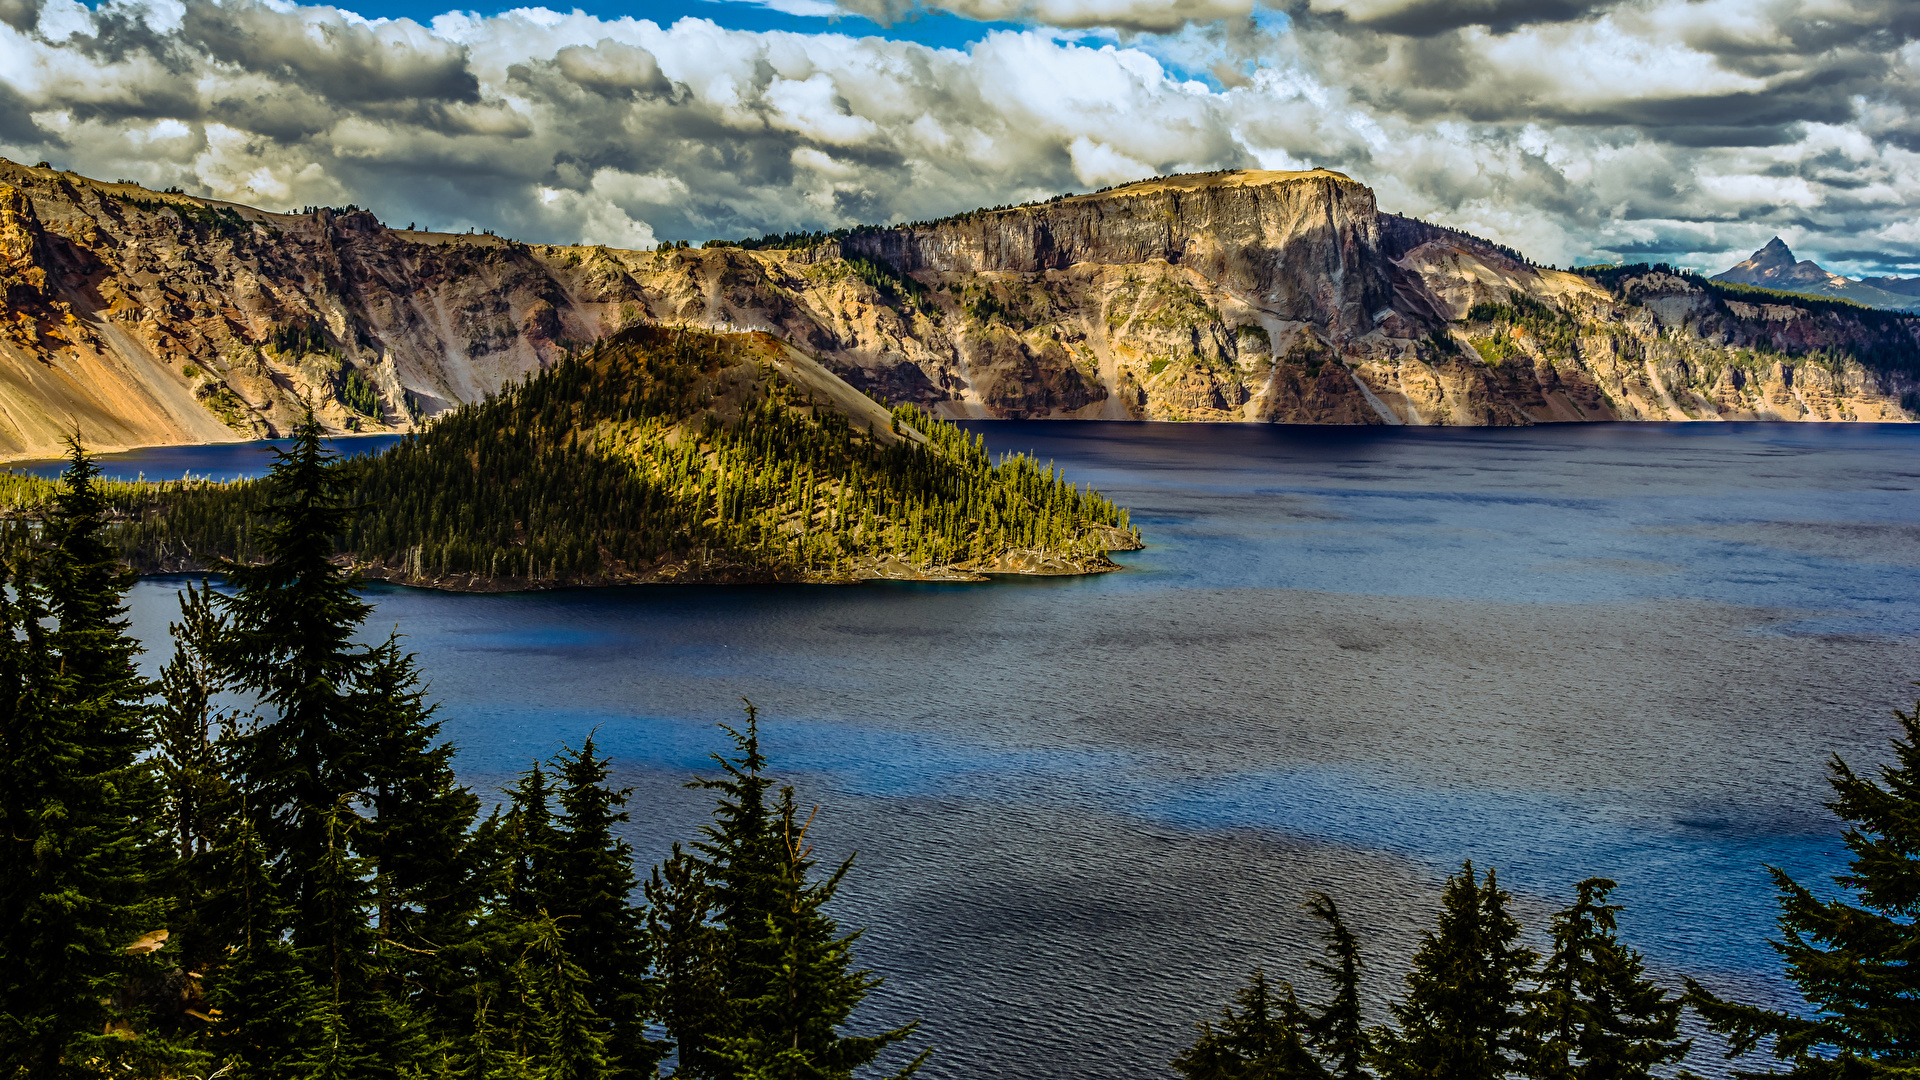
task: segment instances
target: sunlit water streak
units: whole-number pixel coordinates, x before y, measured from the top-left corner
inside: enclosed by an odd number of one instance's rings
[[[1920,633],[1920,431],[1896,426],[1626,425],[1471,431],[1003,423],[977,425],[996,449],[1033,449],[1132,508],[1151,545],[1111,576],[984,585],[625,589],[486,597],[374,588],[376,631],[398,628],[419,653],[466,779],[489,793],[526,762],[593,733],[636,793],[632,841],[649,862],[702,820],[704,799],[679,787],[715,748],[742,695],[762,706],[775,765],[822,805],[822,850],[861,852],[840,913],[870,928],[862,956],[888,977],[873,1018],[921,1015],[940,1050],[929,1076],[1152,1077],[1255,962],[1290,976],[1314,945],[1297,906],[1315,888],[1340,897],[1372,949],[1375,1012],[1426,922],[1439,878],[1465,858],[1496,867],[1534,924],[1591,873],[1619,879],[1627,932],[1659,969],[1784,1001],[1768,936],[1774,909],[1763,863],[1815,880],[1839,868],[1838,828],[1822,808],[1826,754],[1881,761]],[[132,454],[113,470],[229,475],[260,467],[257,449],[172,449],[163,470]],[[175,582],[147,581],[135,594],[137,631],[161,648]]]

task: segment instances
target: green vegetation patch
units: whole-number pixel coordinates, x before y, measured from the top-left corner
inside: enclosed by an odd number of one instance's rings
[[[364,416],[377,419],[382,415],[382,406],[377,387],[358,370],[350,366],[344,366],[338,382],[339,399],[350,409]]]
[[[771,373],[781,345],[765,335],[719,335],[637,327],[494,398],[456,410],[385,454],[346,462],[341,475],[359,512],[341,535],[341,548],[365,563],[382,563],[409,578],[468,575],[546,583],[618,579],[674,562],[711,576],[790,580],[844,578],[857,561],[891,556],[921,567],[985,565],[1016,548],[1091,559],[1106,551],[1104,527],[1128,529],[1127,512],[1023,455],[990,458],[980,438],[907,407],[894,410],[892,423],[924,432],[929,445],[855,428],[841,413],[816,406]],[[244,483],[156,494],[115,537],[122,553],[139,568],[159,569],[164,552],[181,550],[246,559],[257,554],[251,532],[261,488]]]
[[[929,291],[924,284],[900,272],[884,261],[857,257],[846,261],[855,276],[879,292],[888,303],[897,304],[904,299],[920,306],[926,306]]]
[[[1494,367],[1499,367],[1507,360],[1521,354],[1522,351],[1506,333],[1498,333],[1492,337],[1472,339],[1472,343],[1476,351],[1487,364]]]

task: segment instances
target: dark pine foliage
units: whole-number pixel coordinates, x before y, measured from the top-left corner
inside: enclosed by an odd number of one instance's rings
[[[1526,1075],[1536,1080],[1649,1080],[1658,1068],[1679,1062],[1688,1052],[1692,1042],[1677,1035],[1683,1003],[1646,977],[1642,956],[1618,941],[1616,915],[1621,905],[1606,902],[1616,883],[1600,877],[1579,882],[1575,902],[1552,918],[1552,946],[1529,998],[1525,1029]]]
[[[656,948],[667,990],[660,1013],[678,1048],[677,1076],[700,1080],[848,1080],[893,1046],[914,1036],[918,1022],[864,1036],[843,1031],[855,1008],[882,980],[853,966],[852,948],[860,933],[842,934],[826,909],[852,865],[851,856],[826,877],[818,877],[806,834],[811,818],[800,819],[791,786],[769,799],[774,786],[759,744],[756,710],[749,702],[744,730],[723,727],[735,742],[735,756],[714,755],[724,775],[689,785],[719,793],[713,821],[690,852],[676,848],[674,858],[658,870],[648,891],[655,910]],[[897,1080],[914,1074],[931,1053],[925,1050],[892,1074]]]
[[[1199,1038],[1173,1062],[1173,1069],[1189,1080],[1366,1080],[1365,1062],[1371,1041],[1361,1010],[1359,982],[1361,963],[1357,937],[1347,928],[1333,900],[1325,894],[1313,894],[1306,908],[1321,922],[1325,959],[1310,961],[1308,966],[1328,984],[1330,998],[1323,1007],[1302,1006],[1292,985],[1284,980],[1275,987],[1258,968],[1216,1022],[1201,1022]]]
[[[384,454],[346,462],[336,478],[344,504],[359,508],[337,522],[337,546],[389,577],[420,581],[462,575],[529,585],[615,580],[669,566],[684,579],[842,580],[860,564],[891,556],[924,568],[986,564],[1015,549],[1093,558],[1106,551],[1107,528],[1127,529],[1126,512],[1022,455],[991,459],[979,438],[905,407],[880,431],[863,430],[779,380],[769,366],[779,347],[771,338],[637,327],[492,399],[454,411]],[[249,564],[267,555],[270,537],[256,533],[255,512],[271,497],[263,481],[225,485],[176,485],[125,494],[118,540],[124,557],[143,570],[205,561],[214,554]],[[31,485],[15,483],[17,502],[31,498]],[[926,440],[893,435],[910,427]]]
[[[1690,980],[1688,998],[1714,1029],[1728,1036],[1733,1057],[1762,1048],[1789,1067],[1788,1075],[1816,1080],[1888,1080],[1920,1076],[1920,705],[1910,712],[1896,712],[1904,733],[1893,745],[1896,763],[1880,770],[1879,780],[1858,774],[1836,756],[1831,763],[1832,810],[1850,825],[1843,837],[1852,854],[1848,872],[1834,879],[1847,895],[1824,901],[1776,867],[1771,871],[1780,890],[1782,938],[1773,945],[1786,962],[1788,976],[1811,1008],[1806,1016],[1725,1001]],[[1774,1074],[1740,1069],[1735,1075],[1744,1079]]]
[[[128,634],[122,599],[130,580],[104,539],[104,502],[95,486],[98,469],[76,442],[45,532],[45,547],[15,567],[0,592],[0,1076],[60,1079],[150,1064],[171,1054],[159,1038],[135,1044],[118,1034],[144,1022],[160,996],[161,967],[152,954],[166,938],[168,849],[161,787],[145,754],[152,736],[146,685],[133,666],[138,647]]]
[[[1524,984],[1533,969],[1535,954],[1517,944],[1520,927],[1507,911],[1509,898],[1490,869],[1481,881],[1470,862],[1446,882],[1436,928],[1425,936],[1406,978],[1406,997],[1392,1006],[1395,1025],[1374,1032],[1373,1062],[1384,1080],[1500,1080],[1516,1070],[1521,1058]]]
[[[1310,1021],[1290,986],[1282,982],[1277,989],[1258,968],[1236,995],[1233,1004],[1224,1007],[1217,1022],[1202,1021],[1197,1040],[1172,1062],[1173,1069],[1188,1080],[1324,1080],[1329,1074],[1306,1047],[1302,1033]]]

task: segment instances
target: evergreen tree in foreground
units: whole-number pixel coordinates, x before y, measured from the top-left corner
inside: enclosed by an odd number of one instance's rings
[[[0,588],[0,1076],[53,1080],[154,1063],[173,1054],[160,1039],[124,1040],[119,1033],[145,1025],[145,1014],[155,1007],[164,969],[156,953],[167,938],[164,887],[168,863],[160,791],[151,766],[142,756],[150,737],[145,685],[133,666],[138,647],[127,634],[122,598],[131,581],[101,537],[106,521],[94,462],[75,440],[63,486],[45,530],[47,546]]]
[[[1616,883],[1601,877],[1580,881],[1575,902],[1552,918],[1553,946],[1528,1001],[1526,1074],[1536,1080],[1649,1080],[1655,1068],[1680,1061],[1689,1051],[1692,1041],[1677,1037],[1683,1003],[1646,977],[1642,956],[1618,942],[1615,916],[1621,906],[1605,902]]]
[[[1173,1069],[1188,1080],[1324,1080],[1329,1074],[1306,1047],[1302,1032],[1311,1021],[1289,984],[1281,983],[1277,989],[1258,968],[1236,995],[1233,1004],[1223,1007],[1218,1023],[1201,1021],[1197,1040],[1172,1062]]]
[[[453,959],[476,919],[479,896],[469,850],[478,801],[457,785],[412,661],[392,639],[371,648],[354,640],[371,605],[355,594],[351,571],[335,562],[335,540],[354,514],[342,496],[339,467],[309,415],[266,478],[265,522],[253,531],[262,560],[223,566],[234,592],[212,597],[225,619],[208,645],[225,685],[253,694],[261,716],[232,739],[229,801],[237,818],[224,827],[203,909],[226,951],[210,994],[219,1010],[211,1039],[256,1075],[274,1075],[296,1061],[315,1076],[387,1077],[420,1070],[441,1057],[434,1045],[459,1030],[449,1020],[465,981]],[[289,988],[281,997],[251,992],[277,980]]]
[[[1856,774],[1837,756],[1831,761],[1832,811],[1851,824],[1843,837],[1852,854],[1848,872],[1833,879],[1854,898],[1823,901],[1778,868],[1770,868],[1780,891],[1782,939],[1773,945],[1786,962],[1788,975],[1812,1009],[1810,1017],[1724,1001],[1689,979],[1688,999],[1714,1029],[1729,1037],[1730,1056],[1743,1056],[1764,1044],[1774,1058],[1790,1065],[1788,1075],[1819,1080],[1885,1080],[1920,1077],[1920,704],[1911,712],[1896,712],[1904,734],[1893,742],[1897,763],[1881,769],[1879,781]],[[1739,1078],[1774,1074],[1736,1069]]]
[[[1537,956],[1516,943],[1521,928],[1506,910],[1510,896],[1500,888],[1491,870],[1479,881],[1469,860],[1445,885],[1436,929],[1426,934],[1406,978],[1407,997],[1391,1006],[1396,1026],[1375,1031],[1373,1062],[1384,1080],[1502,1080],[1520,1064],[1523,989]]]
[[[880,979],[853,966],[852,946],[860,933],[843,934],[825,910],[851,866],[851,857],[824,879],[814,880],[814,863],[790,787],[769,802],[772,783],[758,741],[757,710],[748,702],[745,730],[721,726],[734,740],[738,756],[714,755],[725,776],[691,785],[720,792],[714,821],[689,853],[681,850],[656,872],[649,888],[665,984],[662,1017],[680,1052],[676,1076],[709,1080],[843,1080],[916,1032],[918,1021],[869,1036],[843,1034],[841,1028]],[[893,1075],[904,1078],[917,1071],[931,1051],[924,1051]]]
[[[1306,909],[1321,922],[1326,959],[1310,961],[1308,966],[1330,985],[1329,1003],[1316,1010],[1300,1005],[1293,986],[1283,980],[1276,989],[1258,968],[1234,1000],[1241,1008],[1225,1007],[1218,1025],[1202,1021],[1197,1041],[1172,1063],[1175,1070],[1191,1080],[1364,1080],[1363,1062],[1369,1045],[1359,999],[1360,958],[1357,938],[1345,925],[1333,900],[1324,893],[1311,896]]]
[[[1327,1005],[1312,1016],[1305,1029],[1306,1040],[1326,1059],[1329,1074],[1337,1080],[1365,1080],[1364,1062],[1370,1047],[1370,1037],[1365,1026],[1359,991],[1359,972],[1362,965],[1356,936],[1346,927],[1332,898],[1323,892],[1309,898],[1308,909],[1323,925],[1321,933],[1328,959],[1310,961],[1308,966],[1328,982],[1334,992]]]
[[[813,817],[800,823],[792,787],[783,787],[771,816],[778,861],[771,908],[759,926],[746,926],[736,940],[744,961],[736,971],[736,1034],[719,1041],[719,1056],[749,1080],[848,1080],[889,1047],[914,1035],[919,1021],[867,1037],[840,1033],[856,1007],[883,980],[867,971],[853,969],[852,947],[863,931],[840,935],[836,921],[823,912],[853,864],[851,856],[822,880],[813,880],[814,862],[805,835]],[[893,1076],[906,1077],[916,1072],[932,1053],[926,1049]]]

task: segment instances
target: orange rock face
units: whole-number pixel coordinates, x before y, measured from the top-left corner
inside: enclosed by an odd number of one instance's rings
[[[1045,203],[896,229],[868,229],[809,249],[755,251],[729,247],[651,252],[524,244],[496,237],[393,231],[363,210],[283,214],[0,162],[0,458],[49,455],[75,430],[96,449],[276,436],[309,406],[334,431],[404,431],[551,362],[564,351],[636,319],[773,332],[811,353],[857,388],[953,416],[1495,425],[1623,419],[1907,420],[1901,400],[1920,401],[1909,366],[1920,321],[1770,297],[1724,297],[1687,278],[1652,272],[1605,288],[1591,277],[1536,268],[1474,238],[1378,212],[1370,189],[1338,174],[1232,172],[1168,178]]]

